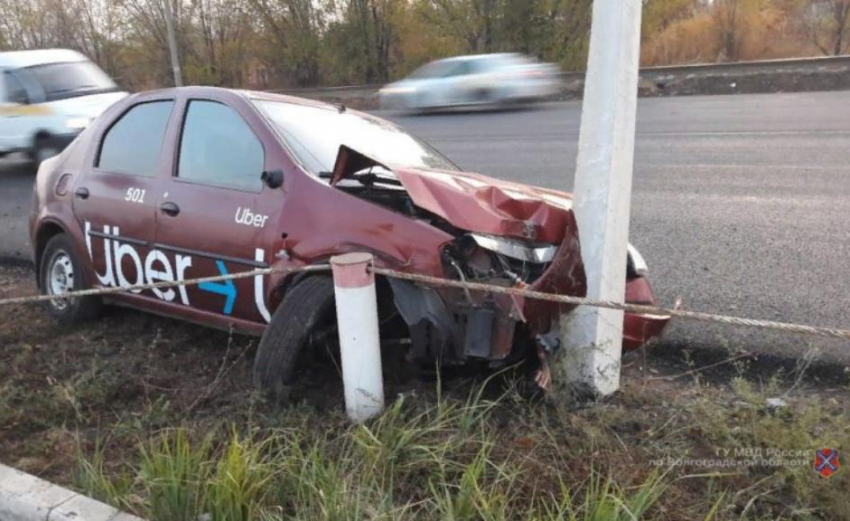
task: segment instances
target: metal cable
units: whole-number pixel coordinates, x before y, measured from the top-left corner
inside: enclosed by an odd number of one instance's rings
[[[850,330],[846,330],[795,324],[774,321],[744,318],[653,306],[631,304],[612,301],[605,301],[573,296],[552,294],[536,291],[471,282],[466,282],[423,275],[404,273],[389,269],[375,267],[371,270],[376,274],[436,286],[451,287],[484,292],[509,295],[573,305],[579,305],[621,310],[632,313],[648,315],[666,315],[691,320],[776,330],[780,331],[850,340]]]
[[[60,296],[54,295],[41,295],[0,299],[0,306],[15,304],[23,304],[87,296],[94,296],[114,294],[127,292],[195,285],[203,283],[235,280],[273,274],[285,274],[299,272],[313,272],[330,271],[330,265],[316,265],[292,268],[263,268],[245,272],[177,281],[168,281],[128,286],[96,288],[65,293]]]
[[[690,320],[774,330],[793,333],[850,340],[850,330],[839,329],[746,318],[654,306],[631,304],[612,301],[606,301],[574,296],[554,294],[513,287],[507,287],[407,273],[385,268],[372,267],[371,271],[375,274],[432,286],[457,288],[467,291],[478,291],[496,294],[503,294],[564,304],[614,309],[637,314],[667,316]],[[42,302],[63,298],[116,294],[125,292],[194,285],[202,283],[242,279],[273,274],[286,274],[300,272],[321,272],[330,271],[330,265],[315,265],[292,268],[263,268],[245,272],[178,281],[164,281],[153,283],[121,287],[97,288],[70,292],[60,297],[49,295],[41,295],[0,299],[0,306]]]

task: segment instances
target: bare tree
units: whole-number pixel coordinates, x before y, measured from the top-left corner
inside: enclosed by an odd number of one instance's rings
[[[840,55],[850,50],[850,0],[814,0],[806,9],[804,20],[813,42],[824,55]]]
[[[713,4],[712,16],[714,17],[719,36],[721,46],[720,50],[721,54],[719,61],[734,61],[738,59],[738,54],[740,42],[739,37],[742,0],[716,0]]]
[[[431,0],[423,2],[420,12],[421,16],[428,23],[440,25],[449,33],[464,40],[469,52],[488,52],[492,50],[494,37],[494,18],[497,13],[497,7],[496,0]]]
[[[250,6],[259,17],[263,25],[262,32],[265,38],[261,45],[270,48],[268,53],[262,52],[258,54],[273,67],[280,80],[290,84],[312,85],[319,81],[319,64],[320,36],[323,28],[321,20],[322,13],[320,4],[312,0],[249,0]]]
[[[253,41],[254,28],[248,10],[249,6],[245,0],[193,0],[192,21],[195,37],[190,43],[193,49],[191,53],[189,66],[194,69],[199,82],[216,85],[243,86],[245,82],[245,74],[249,65],[249,48]]]
[[[61,47],[80,48],[81,41],[76,30],[76,21],[81,2],[77,0],[66,2],[59,0],[1,0],[0,9],[4,15],[0,19],[0,29],[8,46],[20,49],[49,47],[54,46]]]

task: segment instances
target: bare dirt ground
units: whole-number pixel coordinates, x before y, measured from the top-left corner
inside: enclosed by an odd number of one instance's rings
[[[702,371],[686,358],[658,358],[649,353],[630,354],[624,361],[623,390],[614,397],[589,408],[572,408],[523,398],[509,391],[515,384],[514,375],[501,379],[486,392],[501,401],[482,426],[494,448],[493,460],[517,469],[517,503],[587,486],[588,476],[601,472],[627,491],[658,470],[665,472],[665,491],[652,510],[652,519],[850,519],[850,473],[845,469],[828,480],[816,475],[809,464],[794,468],[747,465],[747,450],[803,451],[808,459],[816,448],[831,447],[846,451],[850,443],[850,394],[847,381],[805,379],[805,371],[766,373],[743,359]],[[297,431],[307,439],[353,435],[341,409],[341,388],[333,374],[307,371],[291,404],[283,408],[271,406],[251,390],[251,367],[256,340],[118,308],[109,308],[101,320],[72,328],[56,326],[42,306],[16,305],[0,308],[0,462],[86,492],[136,513],[156,518],[139,469],[140,447],[165,429],[182,427],[195,439],[213,432],[227,440],[234,427],[252,434]],[[441,383],[387,370],[387,396],[401,396],[416,410],[446,395],[462,401],[483,379],[482,375],[446,377]],[[0,298],[35,294],[32,275],[26,267],[0,267]],[[674,463],[679,458],[714,458],[737,449],[741,460],[734,468],[701,468],[699,463]],[[393,501],[419,505],[422,477],[404,477]],[[81,462],[94,462],[106,481],[125,482],[126,492],[81,477]],[[788,404],[773,408],[766,400],[779,397]]]

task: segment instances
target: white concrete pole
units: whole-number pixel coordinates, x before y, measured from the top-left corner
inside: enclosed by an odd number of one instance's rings
[[[589,298],[623,302],[624,298],[631,193],[640,42],[641,0],[595,0],[593,8],[589,60],[585,83],[573,204],[578,226],[583,260],[587,276]],[[623,311],[581,307],[562,319],[564,347],[555,365],[555,390],[573,394],[603,396],[615,392],[619,387],[623,318]]]
[[[331,262],[335,287],[335,295],[346,410],[349,417],[356,422],[362,422],[380,413],[384,406],[384,396],[378,322],[377,300],[374,276],[370,269],[373,258],[369,253],[350,253],[331,258]]]

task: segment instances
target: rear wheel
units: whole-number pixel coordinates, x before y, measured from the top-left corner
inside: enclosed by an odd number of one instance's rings
[[[101,309],[101,299],[96,296],[89,296],[69,298],[59,298],[68,292],[86,289],[87,286],[83,272],[83,265],[77,254],[70,236],[59,234],[49,240],[41,257],[41,262],[39,271],[40,285],[44,294],[58,297],[49,301],[48,306],[51,315],[59,322],[65,324],[71,324],[96,317]]]
[[[260,341],[254,365],[254,385],[280,402],[288,398],[302,361],[305,357],[333,350],[336,337],[336,317],[333,280],[325,276],[312,276],[298,283],[287,292],[282,303],[278,307],[273,316]]]
[[[495,96],[493,90],[489,88],[478,88],[473,93],[472,103],[478,103],[476,104],[487,105],[492,104],[495,100]]]

